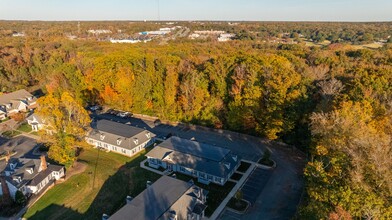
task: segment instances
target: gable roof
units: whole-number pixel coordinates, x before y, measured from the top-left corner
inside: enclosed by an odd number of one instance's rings
[[[35,113],[32,114],[26,118],[26,120],[33,121],[35,121],[39,123],[39,124],[43,124],[43,122],[42,118]]]
[[[156,136],[152,133],[150,131],[120,123],[106,120],[98,120],[95,126],[93,126],[94,130],[90,132],[88,137],[92,139],[104,142],[109,144],[127,149],[132,149]],[[103,140],[100,138],[103,137]],[[137,140],[137,142],[134,141]]]
[[[173,136],[159,144],[146,154],[147,157],[157,158],[161,160],[166,160],[173,163],[219,177],[226,178],[229,173],[233,170],[240,161],[239,157],[235,155],[228,149],[188,140]]]
[[[168,211],[170,211],[172,206],[180,200],[180,204],[184,205],[177,208],[180,208],[174,211],[178,212],[183,211],[187,212],[189,204],[191,203],[182,201],[184,196],[186,196],[190,199],[195,198],[188,194],[189,190],[192,189],[193,183],[181,181],[171,177],[163,176],[137,196],[128,204],[127,204],[111,216],[109,219],[113,220],[122,219],[129,219],[132,215],[132,219],[145,220],[167,219],[164,218]],[[197,203],[193,203],[192,206],[193,206]]]
[[[110,133],[115,135],[124,137],[129,138],[134,136],[144,131],[143,129],[135,127],[120,123],[103,119],[98,121],[96,126],[97,130],[101,130],[99,131]]]
[[[26,100],[27,98],[31,98],[36,99],[32,94],[23,89],[12,92],[0,95],[0,105],[3,105],[11,103],[12,100]]]

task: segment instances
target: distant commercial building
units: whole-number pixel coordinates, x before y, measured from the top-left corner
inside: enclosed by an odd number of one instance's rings
[[[163,176],[142,192],[110,217],[109,220],[121,220],[125,219],[150,220],[199,220],[203,219],[205,210],[207,206],[206,204],[206,200],[208,192],[191,182],[186,182],[167,176]]]
[[[107,120],[98,120],[92,130],[89,134],[85,140],[90,144],[103,149],[128,156],[130,157],[136,154],[154,142],[155,134],[151,133],[150,131],[120,123]]]
[[[173,136],[154,147],[151,151],[146,154],[148,160],[149,166],[157,169],[161,167],[167,170],[181,173],[198,178],[198,181],[205,184],[213,183],[221,185],[224,185],[231,176],[240,165],[240,158],[228,149],[214,146]]]
[[[87,31],[88,33],[95,34],[108,34],[112,33],[112,31],[104,29],[100,29],[96,30],[91,29]]]
[[[219,35],[218,40],[219,42],[223,42],[231,40],[235,37],[235,34],[227,33],[223,33],[225,34],[220,34],[220,37]]]

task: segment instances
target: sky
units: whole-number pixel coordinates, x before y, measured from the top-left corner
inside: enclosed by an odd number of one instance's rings
[[[243,21],[392,21],[392,0],[0,0],[0,20],[220,20]]]

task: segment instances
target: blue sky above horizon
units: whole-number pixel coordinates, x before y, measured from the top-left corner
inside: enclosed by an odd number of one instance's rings
[[[184,0],[77,0],[0,0],[0,20],[159,20],[203,20],[236,20],[240,21],[244,20],[255,21],[392,21],[392,0],[279,0]],[[159,14],[158,11],[158,1],[159,1]]]

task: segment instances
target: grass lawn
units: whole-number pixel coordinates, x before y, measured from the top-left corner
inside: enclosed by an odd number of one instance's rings
[[[99,159],[97,160],[99,150],[90,148],[82,152],[79,157],[79,160],[87,164],[86,170],[82,173],[71,177],[66,181],[52,188],[36,203],[28,210],[24,217],[31,219],[101,219],[103,213],[111,215],[125,204],[125,199],[128,194],[134,197],[145,189],[146,180],[155,181],[161,176],[140,168],[140,163],[144,158],[145,151],[138,155],[132,158],[113,153],[99,152]],[[95,174],[95,182],[94,179],[94,172]]]
[[[241,163],[237,170],[238,171],[244,173],[248,170],[251,165],[250,163],[245,162],[241,161]]]
[[[5,137],[11,138],[17,135],[21,134],[21,132],[16,130],[11,130],[13,131],[6,131],[2,133],[3,136],[7,136]]]
[[[196,185],[210,192],[208,193],[207,198],[207,207],[205,211],[205,215],[207,216],[211,216],[216,209],[226,197],[234,186],[235,186],[235,183],[229,181],[228,180],[224,186],[222,186],[211,183],[207,185],[197,182],[197,178],[193,178],[194,181]],[[180,173],[176,173],[177,180],[178,179],[186,181],[189,181],[192,177]]]
[[[17,129],[17,130],[22,131],[28,133],[32,131],[32,129],[30,125],[26,123],[22,123]]]

